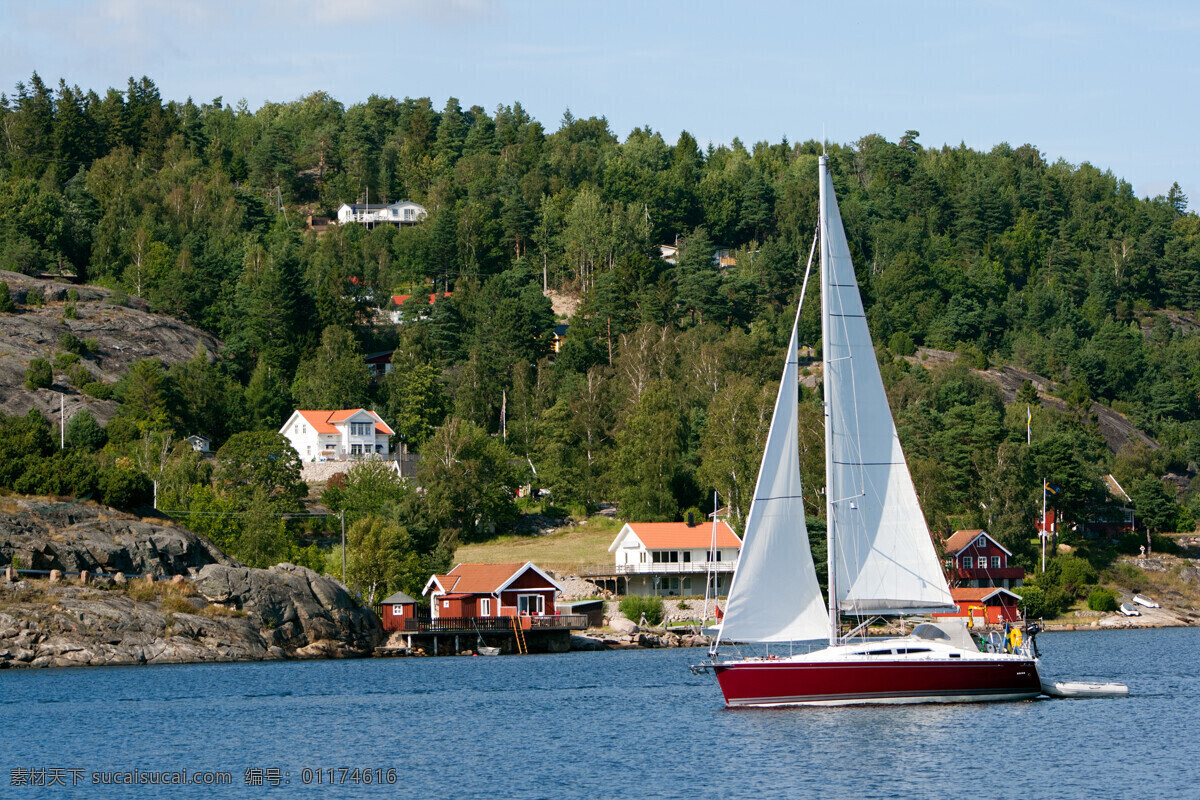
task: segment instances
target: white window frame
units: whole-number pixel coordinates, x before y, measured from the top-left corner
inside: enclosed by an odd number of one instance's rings
[[[402,608],[400,604],[392,604],[392,616],[401,616],[403,612]]]
[[[485,597],[479,599],[479,611],[481,617],[487,617],[491,616],[491,604],[490,602],[491,598]]]
[[[970,556],[962,556],[962,569],[973,569],[974,559]]]
[[[980,535],[976,541],[976,548],[986,548],[986,538],[984,535]]]
[[[1001,568],[1001,556],[991,556],[991,567],[995,569]]]

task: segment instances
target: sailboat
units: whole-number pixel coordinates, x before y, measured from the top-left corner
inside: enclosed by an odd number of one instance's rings
[[[782,378],[739,557],[720,629],[702,670],[714,672],[728,706],[824,705],[1015,700],[1041,695],[1034,638],[1027,633],[1023,641],[976,638],[961,620],[918,623],[909,636],[869,639],[859,634],[877,617],[955,610],[949,589],[925,522],[888,405],[825,155],[819,158],[819,224],[826,458],[825,500],[828,542],[828,605],[822,594],[808,542],[803,506],[798,447],[798,325],[793,325]],[[767,656],[725,658],[719,651],[723,643],[765,644]],[[796,654],[796,643],[821,642],[825,646]],[[842,635],[842,617],[860,621],[847,635]],[[808,279],[807,270],[796,317],[798,322]]]

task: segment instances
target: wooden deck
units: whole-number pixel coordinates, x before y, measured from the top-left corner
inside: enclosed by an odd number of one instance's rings
[[[422,618],[406,620],[402,632],[418,634],[433,633],[502,633],[511,634],[514,630],[514,619],[523,631],[559,631],[582,630],[588,628],[588,619],[586,615],[549,615],[543,616],[497,617],[458,617]]]

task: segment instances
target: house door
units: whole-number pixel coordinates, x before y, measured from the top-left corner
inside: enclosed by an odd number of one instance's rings
[[[544,615],[544,597],[540,594],[522,594],[518,596],[517,610],[519,614],[526,615]]]

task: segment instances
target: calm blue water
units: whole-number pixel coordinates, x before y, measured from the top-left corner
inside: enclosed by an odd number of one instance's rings
[[[1116,699],[1033,701],[1006,704],[725,711],[713,679],[689,675],[685,665],[702,657],[701,650],[635,651],[493,658],[456,658],[18,671],[0,672],[0,795],[38,797],[232,798],[293,795],[304,797],[673,798],[1200,798],[1200,756],[1195,735],[1200,714],[1200,629],[1042,634],[1043,674],[1057,678],[1119,680],[1130,684],[1132,697]],[[232,772],[232,786],[92,787],[92,771],[180,769]],[[395,768],[397,784],[305,788],[302,769]],[[83,780],[77,788],[33,789],[11,786],[12,769],[81,768]],[[246,768],[276,768],[291,775],[287,787],[246,786]]]

